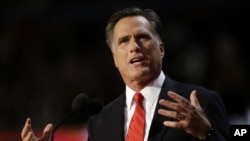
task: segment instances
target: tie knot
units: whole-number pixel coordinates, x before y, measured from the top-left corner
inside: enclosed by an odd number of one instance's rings
[[[138,92],[136,93],[135,94],[133,98],[136,103],[137,104],[142,105],[143,99],[144,98],[142,94]]]

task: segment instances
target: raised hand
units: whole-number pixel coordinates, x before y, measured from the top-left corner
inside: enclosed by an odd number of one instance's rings
[[[40,138],[39,138],[35,136],[31,126],[31,119],[29,118],[28,117],[23,128],[21,134],[22,141],[50,141],[53,125],[51,124],[47,124],[43,131],[42,137]]]
[[[202,140],[206,137],[208,130],[211,129],[211,124],[205,114],[201,106],[200,105],[198,100],[196,96],[196,92],[197,91],[193,90],[190,95],[190,101],[171,91],[168,92],[168,96],[174,100],[175,102],[167,100],[162,99],[158,100],[161,105],[171,109],[172,110],[160,109],[159,108],[158,113],[161,115],[175,119],[176,120],[170,121],[164,121],[164,125],[168,127],[170,127],[182,129],[186,132]]]

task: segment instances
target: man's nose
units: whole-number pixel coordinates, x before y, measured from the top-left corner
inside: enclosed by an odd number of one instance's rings
[[[135,40],[131,40],[130,47],[130,52],[132,53],[133,52],[137,52],[141,50],[140,44]]]

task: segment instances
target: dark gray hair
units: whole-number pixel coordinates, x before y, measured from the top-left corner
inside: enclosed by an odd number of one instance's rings
[[[132,7],[130,8],[126,8],[116,12],[112,15],[111,16],[106,27],[106,42],[111,50],[112,50],[112,43],[114,28],[117,22],[121,19],[126,17],[135,16],[142,16],[146,18],[152,26],[155,32],[159,39],[160,40],[164,39],[163,38],[163,33],[162,24],[159,17],[156,13],[156,12],[151,9],[141,9],[137,7]]]

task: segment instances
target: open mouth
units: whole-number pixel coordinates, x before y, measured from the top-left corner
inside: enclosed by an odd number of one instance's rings
[[[144,60],[141,56],[140,58],[134,58],[130,60],[130,63],[133,64],[141,62],[145,61]]]

